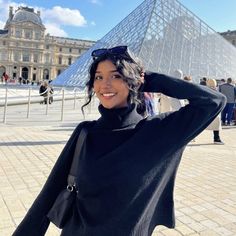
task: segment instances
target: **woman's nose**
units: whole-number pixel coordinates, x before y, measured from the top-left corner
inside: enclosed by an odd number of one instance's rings
[[[104,78],[102,81],[102,85],[107,87],[111,86],[111,79],[109,78]]]

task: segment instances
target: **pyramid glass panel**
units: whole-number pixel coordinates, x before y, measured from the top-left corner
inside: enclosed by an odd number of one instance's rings
[[[56,78],[53,82],[54,85],[65,86],[75,86],[83,89],[88,79],[88,73],[89,67],[92,62],[91,53],[94,49],[106,47],[108,48],[119,45],[128,45],[130,50],[139,58],[141,59],[146,70],[150,70],[171,75],[178,69],[182,70],[184,74],[191,75],[196,83],[204,76],[219,79],[236,75],[236,48],[228,42],[179,2],[176,0],[146,0],[140,5],[84,54],[72,65]]]

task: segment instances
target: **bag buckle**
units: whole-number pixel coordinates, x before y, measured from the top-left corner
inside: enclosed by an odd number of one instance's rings
[[[73,192],[75,186],[73,185],[67,185],[67,189],[69,192]]]

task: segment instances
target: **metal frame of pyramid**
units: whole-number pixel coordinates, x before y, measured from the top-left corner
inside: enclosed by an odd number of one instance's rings
[[[53,84],[59,86],[75,86],[83,89],[88,79],[88,71],[89,67],[92,62],[91,53],[94,49],[106,47],[111,47],[119,45],[128,45],[129,49],[139,58],[142,60],[145,69],[171,75],[178,69],[182,70],[184,75],[191,75],[196,83],[200,81],[198,80],[204,76],[219,79],[228,77],[236,74],[236,48],[180,3],[176,0],[145,0],[132,12],[92,47],[87,51],[53,81]]]

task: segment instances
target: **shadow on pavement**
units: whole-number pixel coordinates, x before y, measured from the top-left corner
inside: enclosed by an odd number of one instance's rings
[[[18,142],[6,142],[0,143],[0,146],[32,146],[36,145],[34,146],[41,145],[51,145],[64,144],[68,141],[66,140],[64,141],[38,141],[38,142],[36,141],[32,142],[28,141],[24,142],[25,141],[21,142],[20,141]]]
[[[51,130],[53,132],[58,131],[65,132],[69,131],[69,132],[74,130],[76,128],[72,127],[71,128],[67,128],[63,129],[64,128],[58,129],[45,129],[44,131],[50,132]]]
[[[201,144],[197,143],[199,144],[190,143],[186,146],[210,146],[208,145],[221,146],[213,143],[202,143],[204,144],[199,143]]]

